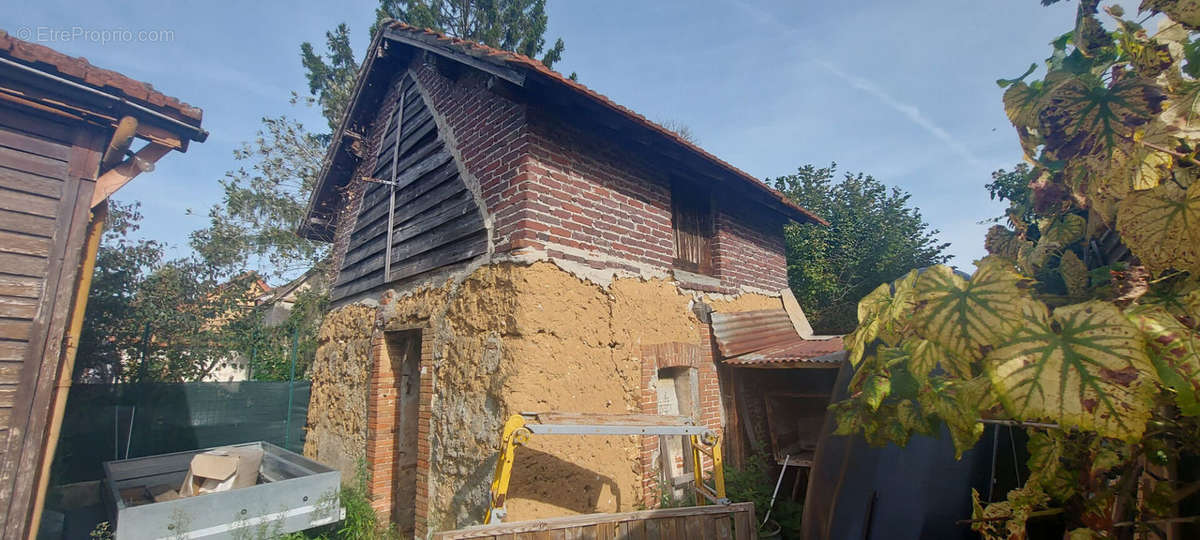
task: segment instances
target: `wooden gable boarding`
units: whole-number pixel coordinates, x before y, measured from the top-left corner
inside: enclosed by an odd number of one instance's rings
[[[357,218],[339,274],[332,291],[335,300],[486,253],[487,233],[482,213],[473,194],[460,176],[459,168],[437,127],[432,112],[411,74],[401,78],[399,95],[393,102],[381,104],[381,110],[390,111],[379,120],[385,124],[374,158],[374,166],[367,177]]]

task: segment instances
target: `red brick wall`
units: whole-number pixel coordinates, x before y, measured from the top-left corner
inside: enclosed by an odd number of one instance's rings
[[[389,356],[385,333],[377,330],[371,344],[371,365],[368,379],[366,461],[368,484],[368,498],[382,523],[390,521],[394,494],[395,452],[398,447],[397,434],[398,420],[396,416],[398,394],[396,386],[396,374]],[[428,512],[431,409],[433,400],[432,331],[421,330],[417,422],[417,464],[415,477],[415,537],[425,537]]]
[[[641,364],[641,392],[640,409],[643,414],[658,414],[657,396],[653,384],[659,369],[671,367],[686,367],[695,368],[693,375],[697,377],[699,423],[710,428],[720,436],[722,432],[721,403],[717,368],[712,353],[709,325],[701,325],[700,337],[705,346],[679,342],[640,346]],[[659,444],[659,436],[642,436],[639,464],[642,486],[643,503],[649,506],[655,506],[659,488],[657,474],[658,467],[656,460]],[[711,471],[711,461],[704,456],[702,464],[705,471]]]
[[[492,220],[495,253],[526,247],[546,250],[550,257],[572,260],[600,268],[670,270],[673,256],[670,203],[670,166],[653,160],[616,141],[604,139],[584,131],[532,105],[519,103],[488,88],[486,76],[468,71],[451,81],[432,67],[417,63],[413,66],[429,100],[451,132],[455,147],[467,171],[477,180]],[[784,220],[763,207],[730,206],[725,203],[737,196],[724,193],[715,195],[716,206],[714,260],[719,292],[735,292],[741,285],[775,291],[786,286],[782,230]]]
[[[742,205],[719,208],[716,217],[716,234],[713,258],[716,273],[724,284],[748,285],[771,291],[778,291],[787,287],[786,258],[783,232],[784,218]]]

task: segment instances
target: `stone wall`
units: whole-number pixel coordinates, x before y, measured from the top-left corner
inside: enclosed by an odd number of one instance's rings
[[[583,279],[550,262],[489,264],[447,281],[381,293],[377,307],[355,305],[339,308],[327,317],[314,371],[314,394],[306,455],[341,467],[352,466],[368,445],[378,449],[370,483],[377,510],[386,514],[391,508],[391,482],[385,465],[395,420],[376,414],[377,423],[369,428],[367,402],[387,408],[395,397],[368,388],[369,371],[382,369],[371,350],[372,338],[378,349],[386,332],[419,329],[423,335],[421,383],[428,381],[431,396],[422,396],[422,441],[428,450],[418,470],[417,532],[425,522],[436,531],[477,523],[484,513],[503,420],[521,411],[642,412],[647,388],[641,346],[676,342],[711,350],[706,328],[692,312],[697,300],[724,311],[778,307],[778,299],[749,293],[735,298],[713,297],[680,289],[675,281],[618,276],[605,286]],[[640,437],[533,437],[527,446],[518,449],[508,504],[511,521],[575,513],[629,511],[651,500],[645,480],[650,473]],[[710,354],[699,367],[714,377],[705,380],[703,423],[720,427],[720,403]]]

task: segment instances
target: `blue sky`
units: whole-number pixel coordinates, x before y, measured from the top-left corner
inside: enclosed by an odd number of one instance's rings
[[[760,178],[787,174],[803,164],[837,162],[842,171],[862,171],[913,194],[912,201],[951,246],[954,264],[965,267],[983,254],[983,227],[976,222],[1002,213],[983,188],[993,170],[1018,163],[1020,154],[1015,133],[1005,118],[995,79],[1014,76],[1049,54],[1049,40],[1073,26],[1074,2],[1043,8],[1037,0],[945,0],[824,2],[728,0],[628,1],[549,0],[549,41],[563,36],[567,47],[559,71],[577,71],[582,83],[653,119],[670,119],[690,126],[704,148]],[[298,52],[301,41],[324,42],[324,32],[341,21],[350,24],[359,55],[365,48],[376,2],[371,0],[340,2],[127,2],[115,3],[9,0],[0,27],[14,35],[45,29],[171,31],[169,41],[103,43],[85,38],[42,43],[155,85],[158,89],[204,109],[209,141],[163,159],[154,173],[142,176],[118,194],[117,199],[143,201],[144,235],[176,245],[176,254],[185,252],[188,232],[205,225],[207,209],[220,199],[219,178],[236,165],[231,153],[240,142],[253,139],[261,117],[288,114],[317,129],[326,126],[317,110],[288,104],[289,91],[307,92]]]

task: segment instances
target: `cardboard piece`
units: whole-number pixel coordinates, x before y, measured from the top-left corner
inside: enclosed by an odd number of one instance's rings
[[[154,502],[162,502],[179,499],[180,497],[179,492],[169,485],[161,484],[149,488],[150,495],[152,496]]]
[[[220,448],[201,453],[193,457],[189,470],[178,493],[179,497],[188,497],[201,494],[219,492],[256,485],[263,453],[261,448]]]
[[[152,500],[145,486],[136,486],[134,487],[126,488],[119,490],[120,496],[127,506],[135,506],[150,503]]]

